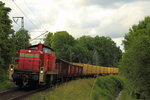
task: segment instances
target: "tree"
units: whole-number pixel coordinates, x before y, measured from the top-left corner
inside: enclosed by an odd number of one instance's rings
[[[150,17],[146,17],[143,21],[140,21],[138,25],[133,25],[131,29],[130,29],[128,34],[125,35],[125,40],[123,41],[125,48],[125,52],[121,61],[121,75],[125,76],[127,81],[126,82],[127,86],[126,89],[127,89],[129,93],[128,93],[132,98],[145,100],[149,100],[150,98],[150,79],[149,81],[150,73],[150,66],[149,68],[150,62],[150,41]]]
[[[10,19],[8,15],[11,10],[10,8],[4,6],[6,5],[0,1],[0,66],[1,66],[6,69],[8,67],[3,67],[5,66],[3,65],[8,66],[9,63],[10,65],[12,53],[14,51],[12,47],[13,42],[12,39],[12,38],[14,34],[14,30],[10,28],[12,28],[11,24],[12,22]]]
[[[150,16],[147,17],[145,17],[145,19],[141,21],[140,21],[138,25],[133,25],[132,28],[129,29],[129,34],[128,32],[125,36],[125,40],[123,42],[125,50],[126,50],[131,47],[128,46],[130,46],[130,42],[131,44],[132,42],[136,37],[137,36],[144,34],[146,35],[150,35]]]
[[[117,66],[118,62],[119,61],[121,57],[121,53],[122,53],[119,47],[117,47],[115,43],[110,39],[112,38],[104,37],[98,37],[100,36],[93,37],[87,36],[83,36],[75,40],[70,34],[65,31],[59,31],[61,32],[56,32],[52,37],[49,33],[46,38],[44,42],[46,43],[46,42],[50,44],[51,46],[55,51],[56,56],[57,58],[66,60],[72,62],[76,62],[92,64],[96,65],[107,66]]]
[[[65,31],[58,31],[60,32],[56,32],[52,37],[51,46],[55,51],[56,57],[60,59],[64,59],[65,60],[70,61],[70,55],[71,51],[70,50],[72,49],[70,49],[75,43],[75,42],[74,38]]]
[[[44,40],[44,44],[47,46],[51,47],[51,44],[53,33],[49,32],[45,37]]]
[[[24,49],[28,47],[30,44],[29,42],[30,36],[28,33],[28,31],[24,29],[20,29],[20,30],[16,32],[15,36],[16,44],[16,48],[18,52],[20,49]]]
[[[150,82],[149,78],[150,76],[150,67],[149,69],[150,61],[150,46],[149,48],[150,42],[150,37],[146,35],[142,35],[137,37],[136,38],[130,45],[132,45],[124,55],[122,60],[121,69],[123,74],[128,80],[127,84],[130,84],[131,87],[128,89],[133,92],[132,93],[133,95],[137,95],[140,96],[135,98],[140,99],[149,100],[150,98],[150,86],[149,88]]]
[[[117,47],[115,42],[110,38],[109,37],[105,37],[101,36],[103,37],[96,36],[94,39],[95,50],[99,53],[100,65],[113,67],[117,67],[118,63],[121,58],[122,52],[119,47]]]
[[[73,59],[72,60],[73,62],[84,63],[88,63],[89,62],[88,58],[89,54],[88,52],[90,52],[85,48],[80,45],[81,44],[76,43],[71,49],[73,50],[71,50],[73,55],[72,56]]]
[[[97,51],[94,51],[93,58],[93,65],[98,65],[96,66],[100,65],[100,61],[99,63],[100,59],[99,61],[99,55]]]
[[[119,60],[121,59],[121,55],[122,53],[119,47],[116,46],[116,45],[112,39],[108,37],[100,37],[98,36],[94,37],[84,36],[77,39],[79,45],[85,49],[87,51],[86,54],[84,55],[87,55],[86,58],[91,64],[103,66],[113,66],[113,67],[118,65]],[[84,57],[84,58],[80,57],[83,59],[85,59],[85,56]],[[84,63],[86,63],[85,61]]]

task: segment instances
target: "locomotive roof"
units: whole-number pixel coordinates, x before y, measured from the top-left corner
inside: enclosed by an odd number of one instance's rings
[[[55,51],[53,49],[43,44],[40,44],[47,48],[52,49],[50,50]],[[27,48],[38,46],[38,44],[30,46]]]

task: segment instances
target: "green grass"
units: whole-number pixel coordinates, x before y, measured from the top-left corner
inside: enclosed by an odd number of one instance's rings
[[[3,90],[8,89],[14,87],[16,87],[15,83],[8,80],[8,72],[3,70],[1,70],[0,73],[0,90]]]
[[[0,90],[3,90],[11,88],[16,87],[15,83],[13,82],[8,81],[10,80],[6,80],[2,82],[0,82]]]
[[[51,91],[44,93],[40,93],[36,94],[26,100],[91,100],[90,97],[92,95],[90,95],[94,81],[96,79],[89,78],[91,79],[82,79],[73,81],[66,83],[63,84],[63,85],[56,87]]]
[[[42,92],[34,95],[27,99],[28,100],[115,100],[117,96],[122,88],[122,84],[118,77],[114,76],[101,76],[101,77],[85,79],[81,79],[72,81],[56,87],[47,91],[48,92]]]

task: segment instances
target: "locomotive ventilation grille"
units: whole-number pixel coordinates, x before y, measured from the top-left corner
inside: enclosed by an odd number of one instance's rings
[[[38,58],[40,56],[38,54],[34,54],[26,53],[20,53],[20,57],[31,57]]]

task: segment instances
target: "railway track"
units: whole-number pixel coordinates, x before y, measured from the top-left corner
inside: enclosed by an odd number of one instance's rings
[[[22,89],[16,88],[3,91],[0,92],[0,100],[23,100],[27,97],[33,94],[47,89],[51,87],[49,86],[43,86],[45,87],[41,87],[36,89]]]
[[[17,90],[19,88],[12,88],[10,89],[5,90],[1,91],[0,92],[0,98],[1,96],[13,91]],[[1,97],[0,99],[1,100]]]

